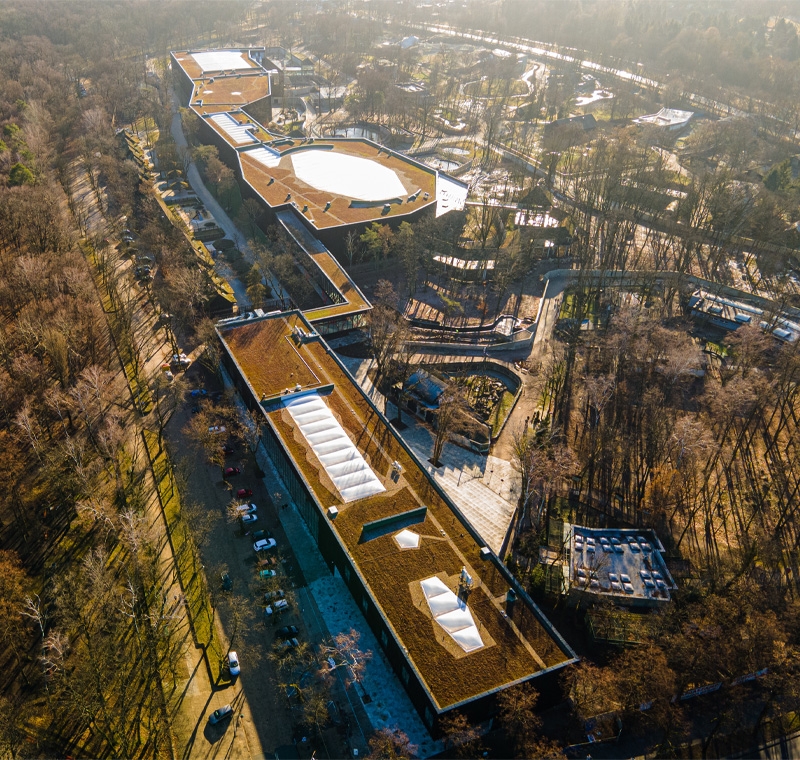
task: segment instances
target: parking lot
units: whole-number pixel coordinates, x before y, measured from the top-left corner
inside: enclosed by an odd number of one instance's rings
[[[360,722],[366,724],[362,732],[340,678],[333,681],[330,693],[331,711],[340,726],[330,723],[317,742],[299,727],[302,709],[298,699],[286,696],[295,693],[290,681],[300,676],[306,684],[319,667],[316,663],[307,665],[304,672],[280,670],[270,653],[285,642],[276,632],[284,626],[295,626],[297,643],[308,642],[313,653],[328,634],[316,610],[303,573],[289,543],[273,499],[257,472],[255,461],[245,445],[220,433],[220,446],[228,442],[233,450],[225,458],[225,467],[239,468],[240,472],[223,480],[221,468],[207,463],[204,454],[190,447],[182,431],[198,406],[198,399],[189,396],[170,422],[166,432],[174,462],[188,473],[184,505],[199,547],[215,611],[228,638],[215,656],[224,658],[229,646],[238,653],[241,675],[232,679],[224,666],[207,713],[227,703],[247,702],[251,710],[233,710],[234,716],[216,726],[203,726],[203,740],[212,746],[223,740],[229,731],[245,731],[252,756],[272,757],[279,747],[289,757],[295,747],[299,757],[351,757],[353,748],[360,747],[363,755],[370,730],[359,700]],[[248,525],[232,517],[230,505],[242,488],[242,502],[255,504],[257,520]],[[214,389],[210,380],[196,364],[187,374],[190,384]],[[254,531],[263,541],[272,538],[277,546],[257,554],[254,550]],[[211,397],[203,397],[199,404],[212,406]],[[268,600],[272,614],[264,615]],[[354,739],[348,742],[347,725]]]

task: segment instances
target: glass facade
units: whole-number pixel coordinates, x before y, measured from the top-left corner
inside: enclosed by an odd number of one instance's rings
[[[319,541],[319,525],[320,515],[317,507],[304,484],[298,476],[292,463],[279,442],[271,427],[265,426],[262,433],[262,441],[269,457],[289,491],[292,500],[297,507],[315,541]]]

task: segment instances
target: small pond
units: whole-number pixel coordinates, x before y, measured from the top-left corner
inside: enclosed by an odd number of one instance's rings
[[[336,137],[359,138],[368,139],[377,142],[382,142],[378,129],[361,126],[350,126],[352,127],[340,128],[335,129],[331,134]]]
[[[434,156],[424,158],[425,163],[429,166],[435,169],[446,172],[450,172],[458,168],[460,164],[458,162],[439,158]]]

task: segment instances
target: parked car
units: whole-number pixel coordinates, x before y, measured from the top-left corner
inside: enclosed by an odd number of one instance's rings
[[[275,634],[277,638],[288,639],[297,636],[299,632],[297,627],[293,625],[287,625],[289,626],[284,626],[276,630]]]
[[[253,490],[245,488],[240,488],[237,492],[237,498],[243,499],[249,497],[253,495]]]
[[[333,725],[338,726],[342,725],[343,721],[340,711],[336,703],[332,700],[329,700],[326,705],[327,712],[331,722]]]
[[[232,716],[233,711],[231,705],[228,704],[223,707],[216,710],[209,716],[208,722],[213,725],[215,725]]]
[[[284,599],[280,599],[265,608],[264,613],[266,617],[272,616],[274,614],[280,613],[288,610],[289,606],[288,601]]]
[[[201,389],[195,389],[191,390],[190,395],[194,398],[207,396],[208,392],[204,389],[200,388]]]
[[[241,470],[237,467],[228,467],[224,469],[224,477],[228,477],[240,474]]]
[[[241,519],[242,525],[250,525],[256,522],[258,519],[257,515],[250,513],[241,515]]]
[[[254,503],[244,503],[246,504],[241,504],[236,507],[236,511],[241,515],[251,514],[257,512],[257,505]]]
[[[282,646],[286,648],[294,648],[299,647],[300,643],[297,638],[290,638],[283,642]]]
[[[277,576],[277,572],[272,569],[263,569],[258,572],[259,578],[266,579]]]
[[[261,529],[253,532],[252,536],[254,540],[257,540],[267,538],[273,538],[272,534],[269,530],[265,529]],[[262,563],[273,564],[275,560],[270,559],[268,560],[262,560]]]
[[[191,361],[186,354],[182,352],[182,353],[173,355],[171,361],[173,365],[177,365],[184,369],[189,368]]]
[[[281,589],[264,593],[264,598],[265,602],[269,602],[280,599],[285,599],[285,592]]]
[[[277,543],[274,539],[270,538],[257,540],[254,544],[253,547],[256,552],[268,550],[276,548]]]
[[[221,575],[222,586],[224,590],[229,591],[232,589],[232,581],[228,573],[224,571]]]
[[[237,653],[234,651],[230,651],[227,656],[227,665],[230,675],[234,677],[240,675],[240,666]]]
[[[216,434],[226,433],[226,427],[223,425],[213,425],[208,428],[209,433]]]

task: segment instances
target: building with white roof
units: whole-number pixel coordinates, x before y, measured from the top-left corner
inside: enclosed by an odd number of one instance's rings
[[[687,126],[694,115],[694,112],[673,109],[663,108],[655,114],[644,115],[634,120],[634,123],[650,125],[660,127],[670,132],[682,130]]]

